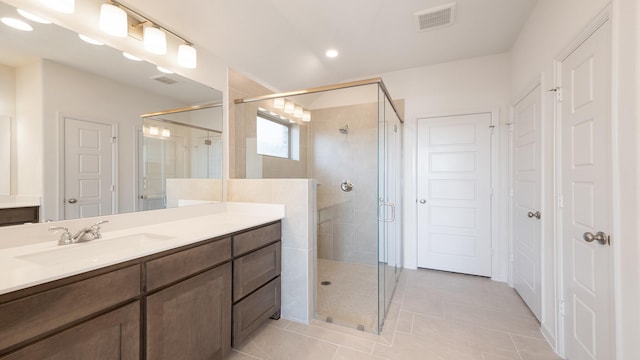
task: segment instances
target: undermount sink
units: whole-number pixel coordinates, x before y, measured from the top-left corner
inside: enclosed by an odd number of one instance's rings
[[[99,262],[119,253],[126,253],[136,249],[140,249],[172,238],[174,237],[149,233],[140,233],[126,236],[96,240],[74,244],[61,246],[51,250],[43,251],[15,257],[18,259],[27,261],[41,265],[48,265],[48,266],[79,262],[88,263],[94,263]]]

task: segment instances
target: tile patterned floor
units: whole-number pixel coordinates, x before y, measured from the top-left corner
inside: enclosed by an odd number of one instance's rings
[[[306,325],[286,320],[270,321],[261,328],[244,344],[233,351],[226,360],[400,360],[553,360],[558,359],[541,335],[536,321],[514,290],[503,284],[479,277],[426,270],[404,270],[381,336],[319,321]]]

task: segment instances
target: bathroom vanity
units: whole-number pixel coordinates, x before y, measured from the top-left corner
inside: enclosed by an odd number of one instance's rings
[[[278,318],[280,313],[281,216],[260,216],[251,221],[227,214],[217,214],[107,233],[93,244],[91,242],[61,246],[49,244],[39,244],[0,250],[0,260],[11,263],[19,269],[0,276],[0,359],[76,358],[127,359],[220,359],[229,353],[232,344],[239,344],[254,330],[270,317]],[[78,251],[91,251],[91,246],[101,254],[88,253],[83,258]],[[122,251],[114,249],[128,247]]]

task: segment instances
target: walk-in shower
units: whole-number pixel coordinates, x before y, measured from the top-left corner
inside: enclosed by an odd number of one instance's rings
[[[315,275],[315,316],[318,320],[330,322],[369,332],[380,333],[390,305],[402,264],[401,201],[402,120],[399,107],[394,103],[380,78],[299,91],[236,100],[230,143],[234,152],[230,165],[231,178],[308,178],[316,180],[316,201],[317,205]]]

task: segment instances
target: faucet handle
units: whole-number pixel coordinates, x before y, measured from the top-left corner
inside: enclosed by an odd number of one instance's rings
[[[94,239],[100,239],[102,238],[102,234],[100,232],[101,227],[99,226],[102,224],[107,223],[110,221],[108,220],[101,220],[91,226],[92,233],[94,237]]]
[[[58,244],[61,245],[71,244],[73,242],[72,239],[72,235],[66,227],[59,226],[57,227],[51,227],[47,230],[52,231],[56,231],[61,230],[65,231],[61,234]]]

